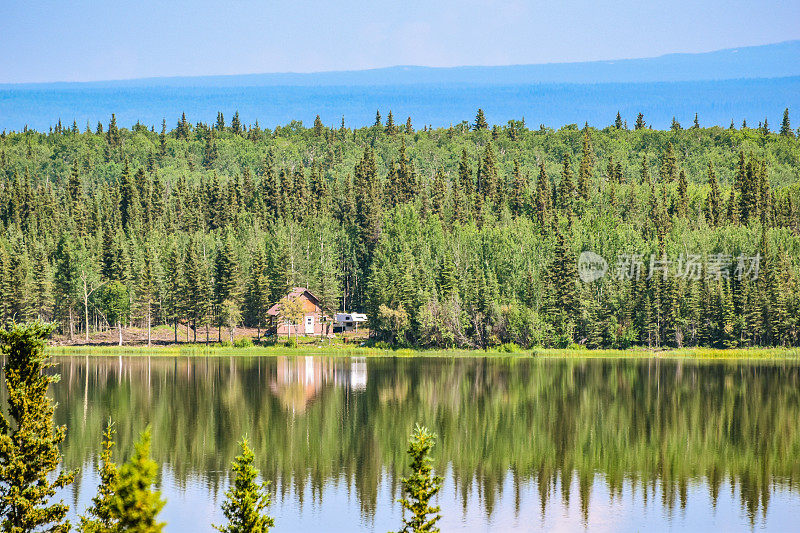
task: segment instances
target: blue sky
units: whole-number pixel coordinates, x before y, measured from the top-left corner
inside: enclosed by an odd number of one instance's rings
[[[2,0],[0,8],[0,83],[125,79],[138,77],[344,70],[411,64],[432,66],[497,65],[646,57],[675,52],[702,52],[731,47],[771,43],[800,38],[800,1],[678,0],[651,2],[644,0],[594,1],[572,0],[540,1],[502,0],[386,1],[382,0],[294,1],[219,0],[175,1]]]

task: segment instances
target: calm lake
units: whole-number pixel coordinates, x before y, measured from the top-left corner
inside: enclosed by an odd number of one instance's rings
[[[117,426],[118,452],[127,458],[140,431],[152,425],[154,458],[161,464],[160,487],[168,502],[161,516],[170,531],[211,531],[211,524],[223,522],[220,507],[239,437],[248,434],[263,476],[272,481],[274,531],[387,531],[400,526],[399,481],[406,469],[405,442],[416,421],[438,433],[434,467],[446,478],[438,501],[442,509],[441,531],[578,530],[604,531],[725,530],[793,530],[800,521],[800,362],[706,362],[648,359],[465,358],[227,357],[115,357],[57,357],[61,381],[53,387],[58,421],[69,428],[64,450],[66,465],[82,469],[77,483],[62,497],[81,513],[97,489],[96,463],[103,427],[110,416]]]

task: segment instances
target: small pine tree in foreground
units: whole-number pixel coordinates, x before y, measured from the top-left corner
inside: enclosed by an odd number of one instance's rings
[[[243,438],[239,443],[242,450],[241,455],[237,456],[232,464],[235,475],[234,483],[226,493],[226,500],[222,505],[224,515],[229,522],[223,526],[213,526],[218,530],[224,533],[266,533],[274,524],[273,519],[262,512],[270,505],[268,490],[268,482],[259,483],[255,480],[260,472],[253,466],[254,455],[249,446],[247,439]]]
[[[111,501],[111,516],[118,521],[115,530],[139,533],[156,533],[161,532],[165,524],[156,522],[157,516],[166,502],[161,499],[160,491],[152,490],[159,466],[150,458],[151,433],[149,428],[142,433],[140,440],[136,444],[133,456],[119,470],[115,493]]]
[[[44,354],[45,341],[53,327],[38,321],[12,327],[9,331],[0,331],[0,348],[5,359],[4,374],[7,391],[7,408],[0,411],[0,529],[17,533],[38,531],[65,532],[70,530],[70,523],[64,519],[69,506],[53,499],[57,489],[62,489],[73,482],[75,471],[62,470],[54,476],[61,459],[59,445],[65,440],[66,426],[54,426],[54,405],[46,394],[49,385],[58,381],[59,377],[45,372],[52,365]]]
[[[434,533],[440,530],[434,526],[441,517],[439,506],[430,507],[430,500],[441,490],[442,478],[433,474],[430,452],[435,443],[436,435],[429,432],[427,428],[416,425],[415,429],[410,438],[407,452],[411,459],[411,475],[402,479],[403,491],[405,497],[399,500],[403,511],[403,527],[400,533]],[[406,511],[411,515],[406,519]]]
[[[116,531],[118,520],[112,507],[119,477],[118,466],[112,461],[112,451],[114,444],[114,433],[113,424],[109,423],[103,435],[103,451],[101,455],[100,476],[100,483],[97,494],[92,500],[92,505],[87,510],[85,515],[81,516],[79,530],[85,533],[111,533]]]

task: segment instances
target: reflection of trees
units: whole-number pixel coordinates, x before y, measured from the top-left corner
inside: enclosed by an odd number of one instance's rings
[[[493,359],[369,359],[367,382],[362,391],[349,385],[350,359],[316,358],[301,373],[297,365],[308,365],[305,358],[112,358],[64,358],[60,365],[62,380],[55,388],[58,422],[68,424],[66,462],[69,467],[84,465],[89,450],[98,451],[103,423],[112,415],[117,423],[120,453],[129,454],[133,441],[148,421],[153,424],[153,457],[170,465],[178,481],[201,475],[216,492],[241,435],[248,434],[263,472],[285,496],[290,490],[301,496],[306,488],[318,499],[325,483],[345,483],[355,490],[365,514],[374,513],[380,479],[387,474],[397,494],[396,482],[405,467],[404,446],[411,427],[419,420],[441,436],[434,453],[441,472],[446,464],[466,506],[469,494],[477,493],[489,513],[508,475],[517,495],[522,485],[536,480],[543,506],[551,497],[571,498],[574,486],[585,514],[592,484],[602,482],[615,494],[632,485],[669,508],[685,505],[690,481],[706,481],[714,502],[726,481],[739,487],[743,505],[753,518],[759,510],[765,512],[773,487],[800,491],[800,371],[797,365],[678,362],[668,361]]]

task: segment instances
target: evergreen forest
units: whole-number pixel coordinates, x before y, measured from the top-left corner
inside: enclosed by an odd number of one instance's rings
[[[98,329],[165,326],[185,329],[198,342],[222,327],[242,325],[263,330],[269,308],[295,286],[309,287],[330,311],[365,311],[373,340],[399,346],[484,348],[502,345],[599,348],[707,346],[713,347],[796,346],[800,341],[800,146],[787,111],[777,129],[766,123],[705,127],[699,117],[685,127],[675,120],[668,131],[653,130],[643,117],[613,117],[604,129],[569,124],[557,129],[526,124],[525,119],[492,126],[481,109],[473,120],[436,129],[377,112],[374,126],[355,129],[318,120],[309,128],[298,122],[270,129],[219,113],[215,123],[193,123],[184,115],[176,122],[122,127],[112,114],[108,123],[82,126],[57,122],[47,131],[2,132],[0,143],[0,323],[38,319],[55,322],[61,335],[77,342]],[[608,261],[607,274],[589,282],[582,280],[581,253],[590,251]]]

